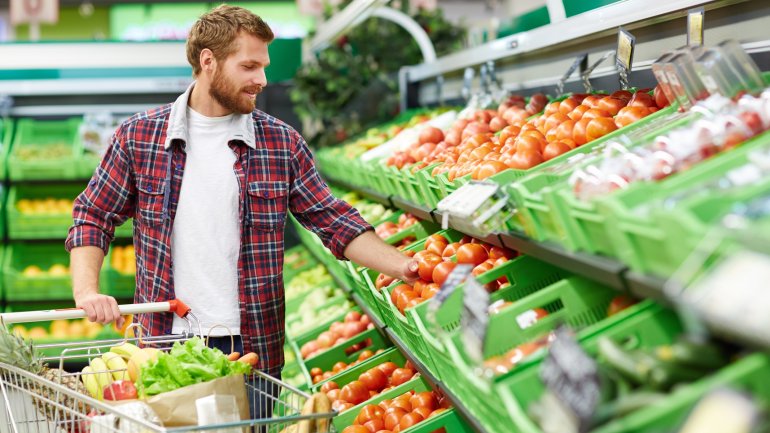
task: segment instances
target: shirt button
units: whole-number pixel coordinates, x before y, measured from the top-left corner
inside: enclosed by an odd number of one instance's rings
[[[152,186],[148,186],[147,189],[149,192],[152,192],[153,189]]]
[[[176,167],[177,170],[181,170],[182,168],[182,164],[177,164]]]

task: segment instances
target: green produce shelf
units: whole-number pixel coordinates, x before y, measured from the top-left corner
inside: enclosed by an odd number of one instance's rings
[[[29,119],[19,119],[16,123],[16,128],[14,140],[8,159],[8,176],[11,181],[50,180],[62,180],[82,178],[79,163],[83,151],[80,144],[79,129],[82,118],[73,118],[63,121],[45,121]]]

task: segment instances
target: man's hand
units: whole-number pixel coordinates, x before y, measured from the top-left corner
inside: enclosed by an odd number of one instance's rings
[[[406,283],[410,285],[419,279],[418,268],[418,262],[415,260],[404,255],[407,259],[400,279]]]
[[[76,307],[84,310],[89,321],[103,324],[107,324],[115,321],[118,328],[122,327],[124,320],[119,311],[117,301],[111,296],[95,293],[90,293],[75,298]]]

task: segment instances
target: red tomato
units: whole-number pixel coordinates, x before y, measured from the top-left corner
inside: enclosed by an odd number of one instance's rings
[[[568,114],[568,117],[573,120],[577,121],[581,119],[586,111],[587,111],[591,108],[589,106],[580,104],[582,105],[579,105]]]
[[[359,381],[365,385],[367,389],[371,391],[375,391],[379,392],[388,385],[388,378],[383,371],[375,367],[366,371],[359,376]]]
[[[421,259],[418,259],[418,273],[421,279],[428,281],[432,281],[432,277],[433,271],[437,265],[443,261],[442,257],[437,254],[424,255]],[[442,249],[443,253],[443,249],[446,245],[445,243]]]
[[[412,412],[420,414],[423,418],[423,419],[427,419],[431,414],[432,412],[433,411],[425,407],[415,407]]]
[[[547,161],[563,154],[572,150],[570,146],[560,141],[555,141],[547,145],[543,153],[543,159]]]
[[[523,151],[530,151],[539,152],[543,144],[544,139],[541,139],[536,136],[530,135],[525,135],[517,138],[515,142],[516,152]]]
[[[587,142],[586,135],[586,129],[588,124],[593,119],[583,118],[577,122],[574,126],[573,131],[573,140],[577,146],[583,145]]]
[[[478,180],[482,180],[497,174],[498,173],[507,169],[508,169],[507,165],[502,162],[495,160],[484,161],[486,162],[479,166],[477,177]]]
[[[398,368],[396,364],[392,362],[388,361],[381,364],[374,368],[376,368],[380,369],[388,378],[392,375],[393,371],[397,369]]]
[[[581,119],[591,119],[603,117],[611,117],[610,113],[604,110],[598,109],[591,109],[586,111],[583,115]]]
[[[399,310],[402,311],[406,308],[410,301],[418,297],[416,293],[412,291],[405,291],[400,293],[396,302],[396,305]]]
[[[502,129],[500,133],[499,138],[500,143],[505,144],[509,138],[518,136],[522,128],[513,125],[509,125]]]
[[[628,125],[650,114],[649,108],[643,107],[631,106],[627,106],[620,110],[620,111],[614,120],[617,127],[620,128]]]
[[[569,119],[561,123],[556,129],[555,137],[557,139],[555,140],[572,139],[573,129],[577,121]]]
[[[332,370],[335,373],[337,373],[346,369],[347,368],[347,364],[345,362],[341,362],[341,361],[334,364]]]
[[[663,108],[669,105],[670,103],[667,98],[660,84],[658,84],[654,89],[654,98],[657,108]]]
[[[332,389],[325,393],[326,394],[330,401],[339,400],[341,391],[340,389]]]
[[[551,115],[551,114],[559,112],[560,101],[554,101],[545,105],[544,115]]]
[[[310,375],[313,376],[318,376],[323,374],[323,372],[321,368],[315,367],[310,370]]]
[[[385,414],[385,410],[377,405],[373,404],[370,404],[363,407],[360,411],[356,419],[359,424],[363,424],[371,420],[377,419],[381,420]]]
[[[602,96],[596,95],[590,95],[585,98],[584,99],[581,104],[587,106],[592,109],[597,108],[598,104],[601,99]]]
[[[444,261],[436,266],[433,273],[432,277],[432,281],[440,286],[441,286],[455,267],[456,263],[449,261]]]
[[[486,261],[474,267],[472,271],[472,275],[476,277],[492,269],[494,265]]]
[[[432,143],[436,144],[444,140],[444,134],[442,130],[434,127],[429,126],[425,126],[419,135],[419,144]]]
[[[370,433],[369,429],[364,426],[360,425],[353,424],[353,425],[348,426],[343,429],[342,433]]]
[[[518,152],[518,150],[512,159],[516,160],[516,164],[520,167],[520,169],[526,170],[531,168],[543,162],[543,158],[541,152],[529,151],[524,151]]]
[[[557,127],[563,122],[569,119],[567,115],[558,112],[550,115],[546,120],[544,126],[546,130],[549,130]]]
[[[462,245],[457,251],[457,264],[471,264],[475,266],[487,260],[488,258],[488,254],[486,250],[482,245],[474,243]]]
[[[370,350],[365,350],[361,352],[358,357],[358,361],[363,361],[374,356],[374,353]]]
[[[446,259],[451,257],[455,255],[458,248],[459,248],[460,244],[459,242],[455,242],[448,245],[447,246],[444,250],[442,254],[442,257]]]
[[[399,423],[402,431],[413,426],[424,420],[421,414],[414,412],[412,412],[405,415],[401,419]]]
[[[399,425],[400,421],[408,412],[400,408],[394,408],[390,410],[390,412],[385,415],[384,419],[385,429],[392,430]]]
[[[369,399],[369,391],[367,387],[361,382],[356,380],[349,383],[342,388],[340,396],[340,399],[349,403],[356,405],[361,403]]]
[[[588,125],[586,129],[586,140],[589,142],[593,140],[601,137],[617,129],[617,126],[612,118],[596,118],[591,120]]]
[[[392,372],[390,385],[397,386],[407,382],[413,377],[415,373],[414,370],[405,368],[398,368]]]
[[[567,116],[578,106],[580,105],[579,101],[575,97],[570,97],[565,99],[560,103],[559,108],[559,112],[564,115]]]
[[[400,284],[392,289],[391,294],[391,300],[395,305],[397,302],[398,297],[402,292],[407,291],[412,291],[412,286],[410,286],[406,284]]]
[[[639,92],[635,93],[628,103],[628,107],[637,107],[648,108],[657,106],[654,97],[645,92]]]
[[[497,259],[502,258],[512,259],[515,255],[515,252],[509,249],[496,246],[491,246],[489,250],[489,258],[497,260]]]
[[[428,391],[426,392],[422,392],[416,393],[410,397],[410,403],[414,409],[422,407],[427,408],[431,411],[435,410],[438,406],[438,402],[433,392]]]
[[[629,307],[633,305],[638,301],[628,296],[624,295],[620,295],[613,298],[608,308],[607,315],[608,317],[616,314]]]

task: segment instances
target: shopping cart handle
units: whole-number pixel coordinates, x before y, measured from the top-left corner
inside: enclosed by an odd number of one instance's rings
[[[66,309],[46,310],[0,314],[0,324],[5,324],[33,322],[83,318],[87,315],[82,309],[74,308]],[[162,312],[170,312],[184,318],[192,310],[180,300],[171,300],[164,302],[118,305],[121,315]]]

